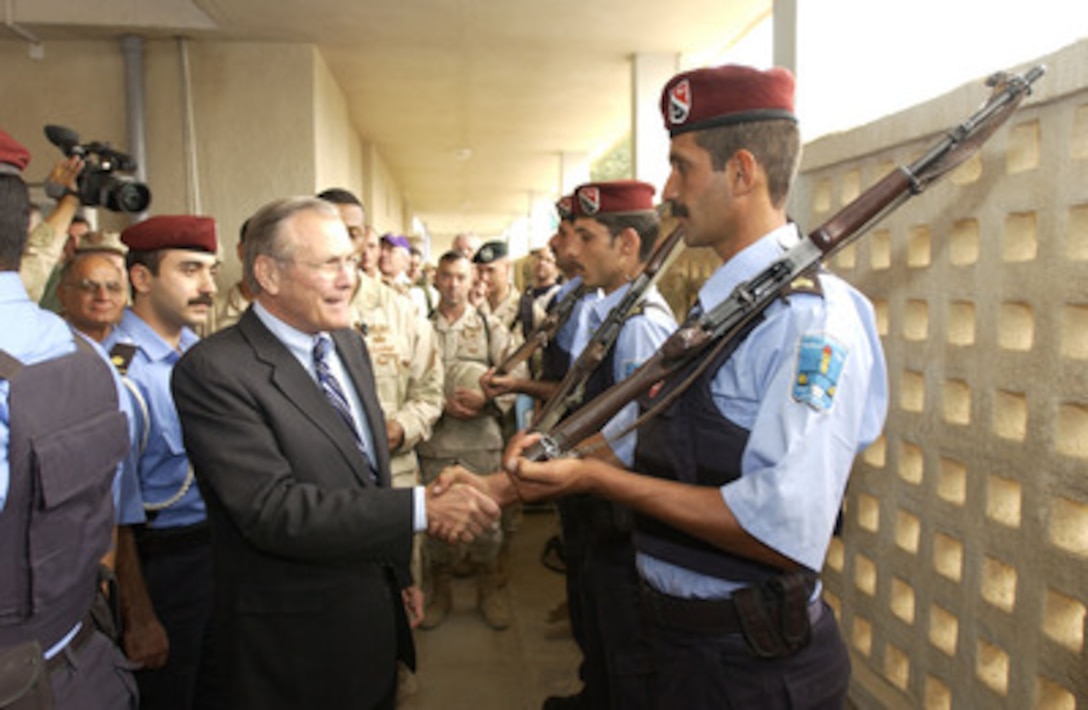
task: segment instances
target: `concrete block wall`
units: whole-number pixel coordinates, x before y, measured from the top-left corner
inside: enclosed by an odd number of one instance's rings
[[[825,596],[837,614],[855,666],[851,697],[859,708],[1088,708],[1088,656],[1085,649],[1088,559],[1088,43],[1080,43],[1042,59],[1049,69],[1036,91],[977,155],[920,196],[912,199],[827,264],[874,301],[889,367],[890,408],[883,436],[857,460],[845,502],[843,535],[833,541],[824,570]],[[979,82],[875,124],[806,145],[806,158],[790,212],[803,226],[816,227],[898,164],[906,165],[982,102],[988,92]]]

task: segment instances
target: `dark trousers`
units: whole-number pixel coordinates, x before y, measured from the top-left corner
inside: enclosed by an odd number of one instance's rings
[[[211,544],[206,541],[186,548],[151,552],[141,547],[140,556],[145,580],[153,606],[166,631],[169,642],[169,660],[163,669],[137,671],[136,675],[140,692],[141,710],[212,710],[222,707],[222,686],[216,670],[212,641],[213,578]]]
[[[607,686],[606,707],[615,710],[649,710],[654,707],[655,676],[648,628],[640,607],[640,583],[635,564],[635,551],[628,531],[615,529],[597,524],[589,540],[585,562],[585,598],[591,620],[589,633],[598,637],[596,644],[600,649]]]
[[[635,555],[628,530],[615,528],[609,502],[584,496],[560,499],[559,507],[567,581],[567,594],[573,636],[583,654],[578,674],[584,685],[581,695],[587,707],[633,710],[652,707],[654,677],[648,633],[639,607],[639,582],[634,561]]]
[[[833,613],[824,604],[820,618],[813,624],[811,644],[787,658],[769,660],[753,657],[740,634],[702,634],[666,628],[657,623],[650,623],[655,663],[658,673],[658,709],[709,710],[759,708],[763,710],[834,709],[843,708],[849,684],[850,661]]]

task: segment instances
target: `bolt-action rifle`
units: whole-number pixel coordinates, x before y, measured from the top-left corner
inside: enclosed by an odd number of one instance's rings
[[[678,226],[657,246],[639,275],[635,278],[619,303],[612,308],[564,377],[555,393],[546,403],[533,422],[533,430],[548,431],[568,412],[576,409],[582,404],[586,382],[607,355],[618,337],[626,320],[640,308],[646,292],[663,270],[671,255],[683,239],[683,230]]]
[[[577,302],[589,291],[585,286],[581,285],[567,293],[545,317],[528,335],[523,343],[500,363],[496,367],[495,373],[499,375],[509,374],[518,365],[530,359],[539,348],[546,347],[555,336],[569,318]]]
[[[705,368],[757,315],[778,298],[793,281],[854,240],[889,213],[969,158],[1008,118],[1031,91],[1032,84],[1046,72],[1040,64],[1022,75],[999,73],[988,78],[987,85],[993,88],[991,96],[976,112],[948,132],[920,158],[908,166],[897,167],[756,276],[737,287],[728,299],[680,328],[662,346],[655,355],[627,377],[550,429],[537,427],[544,435],[523,454],[531,460],[551,459],[574,453],[570,450],[596,432],[624,406],[656,385],[676,377],[697,362]],[[688,377],[638,419],[640,423],[670,405],[703,371],[697,365]]]

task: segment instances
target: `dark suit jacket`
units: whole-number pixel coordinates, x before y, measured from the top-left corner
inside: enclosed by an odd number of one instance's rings
[[[393,691],[397,655],[414,664],[413,650],[399,590],[407,578],[413,535],[411,490],[389,488],[389,459],[384,422],[375,393],[370,360],[361,336],[349,330],[332,333],[333,341],[361,399],[374,440],[379,486],[372,483],[350,432],[298,361],[249,309],[236,326],[217,333],[191,348],[174,369],[172,386],[187,449],[208,508],[216,571],[216,644],[231,708],[372,708]]]

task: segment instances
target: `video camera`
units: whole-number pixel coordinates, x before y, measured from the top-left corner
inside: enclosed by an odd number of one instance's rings
[[[137,166],[130,156],[114,149],[105,143],[95,142],[81,144],[77,132],[63,126],[47,125],[44,130],[49,141],[62,150],[66,156],[78,155],[84,159],[86,165],[77,178],[77,196],[82,204],[88,206],[103,206],[115,212],[137,213],[146,210],[152,198],[148,186],[129,177],[115,174],[135,172]],[[64,195],[54,194],[56,187],[47,184],[45,192],[56,199]]]

